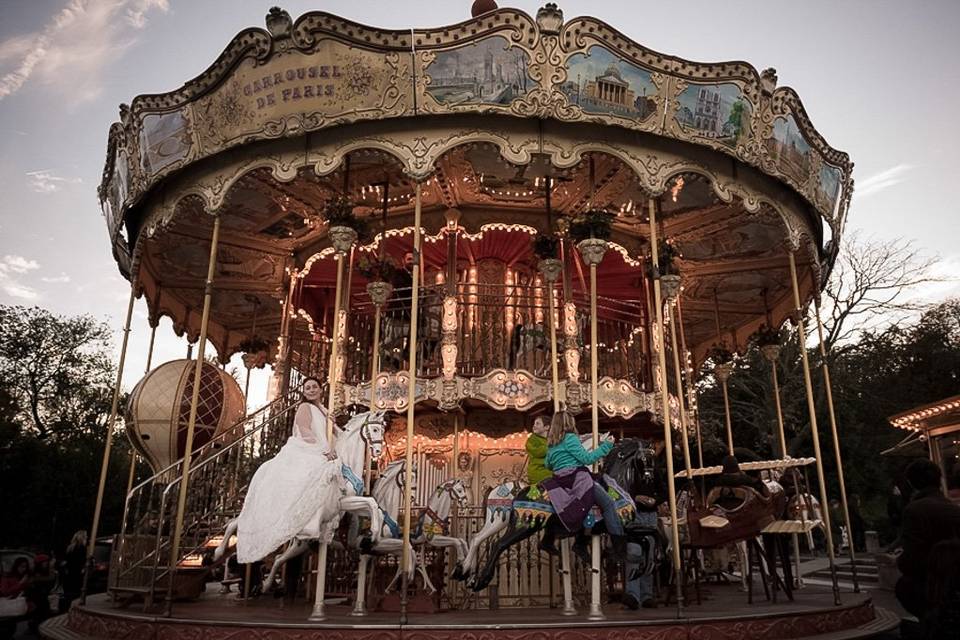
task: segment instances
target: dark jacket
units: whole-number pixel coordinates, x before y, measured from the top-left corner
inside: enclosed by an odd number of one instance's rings
[[[942,540],[960,536],[960,507],[953,503],[942,494],[939,488],[930,488],[917,493],[904,510],[903,514],[901,536],[903,551],[898,560],[898,568],[905,577],[921,580],[925,579],[928,556],[934,545]]]

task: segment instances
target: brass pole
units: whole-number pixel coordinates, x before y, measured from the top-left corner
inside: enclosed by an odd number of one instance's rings
[[[556,322],[554,314],[554,283],[552,280],[547,283],[547,294],[548,318],[550,334],[551,356],[551,369],[553,397],[553,408],[555,414],[560,411],[560,391],[558,365]]]
[[[681,350],[684,355],[684,369],[687,376],[686,381],[688,397],[688,406],[692,405],[696,399],[696,391],[693,385],[693,372],[692,364],[688,369],[687,365],[688,351],[685,336],[682,308],[682,298],[678,297],[677,302],[677,319],[679,327]],[[702,469],[704,465],[703,460],[702,442],[698,410],[694,409],[692,412],[694,416],[694,426],[698,457],[698,467]]]
[[[107,431],[92,523],[87,545],[87,568],[84,572],[81,593],[81,603],[85,603],[86,593],[88,582],[99,525],[112,446],[113,432],[117,417],[123,373],[134,304],[136,297],[136,280],[139,274],[131,274],[131,289],[123,331],[123,336],[115,386],[113,392],[111,412],[106,425]]]
[[[179,561],[180,539],[183,529],[183,517],[186,503],[193,444],[201,383],[201,377],[205,350],[217,256],[221,217],[216,214],[214,218],[204,295],[204,301],[197,350],[196,364],[194,369],[192,393],[180,482],[174,531],[171,541],[170,566],[170,587],[167,594],[166,615],[170,614],[172,603],[172,588],[175,577],[176,566]]]
[[[730,455],[734,455],[734,449],[732,429],[731,413],[729,399],[727,379],[725,374],[721,379],[722,394],[724,403],[726,435],[727,439],[728,451]]]
[[[724,405],[725,424],[727,440],[728,450],[729,455],[734,455],[734,451],[731,414],[727,382],[732,369],[730,364],[726,363],[718,363],[715,369],[715,376],[720,380]],[[715,326],[718,342],[722,344],[718,293],[714,288],[715,316]]]
[[[845,524],[849,535],[849,541],[848,550],[851,564],[854,592],[859,593],[860,589],[857,571],[853,534],[849,512],[838,432],[832,392],[832,387],[827,357],[822,321],[821,321],[819,300],[815,296],[814,301],[815,315],[817,323],[820,355],[830,421],[833,447],[836,460],[840,492]]]
[[[592,445],[595,450],[599,445],[599,408],[598,385],[598,352],[597,307],[597,261],[590,260],[589,268],[590,286],[590,335],[591,407]],[[600,564],[601,542],[599,536],[593,535],[591,541],[592,545],[591,554],[591,601],[588,619],[599,620],[605,617],[601,609],[600,596],[601,583]],[[594,464],[594,472],[598,466]]]
[[[664,438],[666,453],[668,488],[668,498],[670,513],[675,584],[677,593],[678,616],[682,614],[684,604],[682,586],[680,538],[677,516],[677,505],[675,488],[672,438],[667,380],[667,371],[663,330],[664,324],[660,276],[658,268],[658,251],[656,221],[657,202],[651,197],[648,202],[651,254],[655,277],[653,284],[654,296],[654,307],[657,329],[654,333],[658,348],[658,364],[663,385],[661,391],[661,404],[663,416]]]
[[[152,358],[154,348],[157,325],[152,325],[148,351],[147,359],[145,367],[145,375],[149,372],[151,368]]]
[[[339,381],[338,370],[340,320],[342,305],[342,294],[344,275],[344,266],[347,259],[347,253],[337,252],[337,266],[334,305],[334,316],[331,334],[332,339],[330,360],[328,364],[328,393],[326,434],[328,443],[332,443],[337,388]],[[328,547],[327,543],[322,543],[319,548],[318,557],[317,576],[314,605],[309,619],[313,621],[320,621],[325,619],[324,597],[325,591],[326,563],[328,552]]]
[[[551,365],[553,408],[555,415],[560,409],[560,395],[556,325],[559,318],[559,309],[557,309],[557,317],[554,316],[555,281],[558,274],[549,275],[544,272],[544,280],[547,291],[548,323],[550,334],[551,356]],[[545,179],[545,204],[547,219],[547,231],[552,234],[554,230],[552,214],[552,177],[548,175]],[[561,261],[561,274],[563,270]]]
[[[378,406],[376,392],[376,384],[378,376],[380,372],[380,359],[379,355],[380,345],[381,304],[375,303],[374,327],[373,340],[373,349],[371,365],[371,373],[370,410],[375,410]]]
[[[794,301],[797,317],[798,338],[803,368],[804,379],[811,430],[815,456],[821,504],[823,505],[822,514],[825,527],[825,536],[832,581],[835,605],[840,605],[839,587],[838,585],[828,499],[825,481],[813,392],[808,353],[806,347],[806,339],[794,251],[789,249],[788,253],[790,273],[793,287]]]
[[[781,455],[782,458],[786,458],[788,454],[787,449],[779,386],[777,368],[777,358],[770,359],[771,371],[771,378],[776,412],[778,431],[778,437]]]
[[[408,589],[407,574],[409,570],[412,501],[411,490],[413,482],[413,454],[412,443],[414,436],[414,420],[416,393],[416,367],[418,310],[421,262],[420,249],[421,238],[422,184],[417,181],[415,190],[414,243],[413,249],[414,267],[412,282],[412,290],[408,363],[407,418],[405,452],[405,482],[404,487],[403,542],[401,560],[401,609],[400,622],[405,625],[407,621]]]
[[[692,481],[692,477],[691,460],[687,427],[687,422],[684,398],[684,391],[681,373],[678,343],[675,318],[672,312],[672,307],[677,306],[675,301],[672,305],[668,300],[667,309],[670,314],[671,342],[673,354],[673,363],[675,371],[675,379],[679,402],[682,443],[684,455],[685,468],[688,482]]]

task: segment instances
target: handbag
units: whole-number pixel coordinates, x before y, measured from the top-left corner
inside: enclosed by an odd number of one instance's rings
[[[27,602],[25,597],[21,595],[13,598],[0,598],[0,617],[18,617],[26,615],[28,608]]]

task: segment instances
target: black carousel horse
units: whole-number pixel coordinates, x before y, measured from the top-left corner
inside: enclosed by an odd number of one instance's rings
[[[645,509],[659,503],[659,499],[666,490],[666,479],[655,465],[653,451],[641,440],[630,438],[621,441],[604,459],[602,465],[603,473],[609,476],[630,495],[616,497],[619,514],[628,516],[623,519],[627,542],[635,542],[646,548],[651,545],[662,545],[662,541],[655,528],[632,526],[633,514],[632,496],[649,496],[652,500],[641,500]],[[498,541],[493,544],[485,563],[470,586],[476,592],[487,587],[495,575],[499,557],[510,547],[542,531],[548,536],[558,539],[584,534],[582,530],[573,532],[567,530],[556,513],[545,494],[536,487],[526,487],[512,501],[508,528]],[[607,533],[602,520],[590,527],[592,536]]]

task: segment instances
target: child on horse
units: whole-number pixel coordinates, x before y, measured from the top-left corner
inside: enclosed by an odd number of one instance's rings
[[[527,469],[527,476],[528,484],[532,487],[538,487],[539,483],[553,476],[553,472],[546,468],[545,462],[548,451],[548,443],[547,438],[550,426],[544,416],[538,416],[534,422],[531,434],[526,441],[525,448],[528,456]],[[555,545],[555,537],[550,529],[545,529],[543,536],[539,544],[541,550],[551,555],[560,555]]]
[[[553,477],[545,479],[541,484],[549,493],[551,502],[565,528],[570,532],[581,531],[584,518],[595,504],[602,512],[606,530],[612,539],[614,556],[624,557],[626,549],[626,538],[615,503],[605,487],[596,481],[587,467],[602,459],[614,448],[611,442],[603,442],[593,451],[587,451],[580,441],[573,416],[565,411],[559,411],[553,418],[547,440],[548,450],[545,463],[546,468],[554,473]],[[573,548],[582,557],[587,554],[581,537]]]

